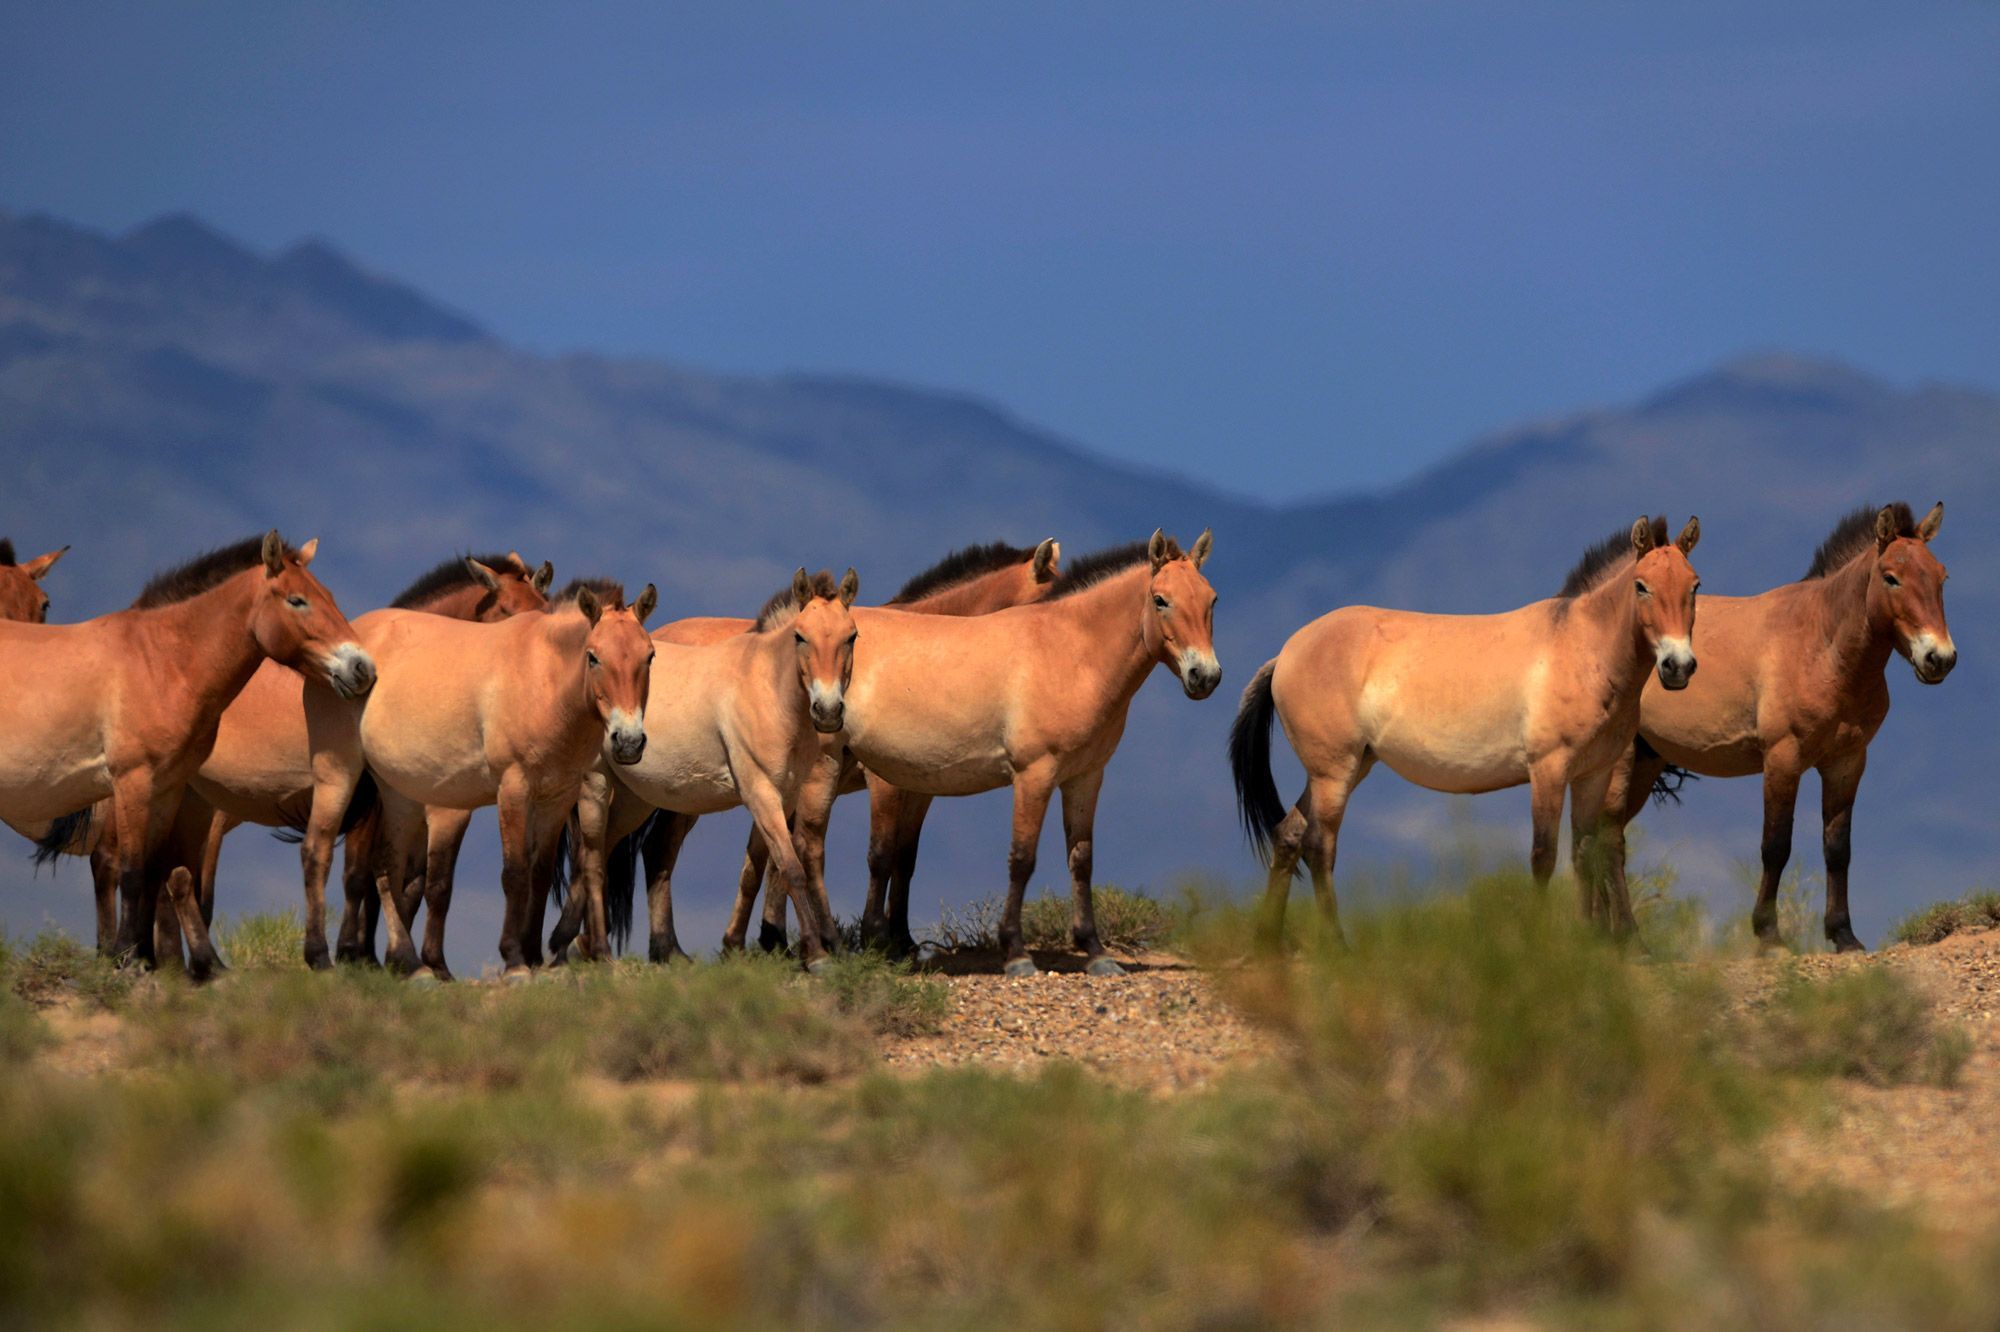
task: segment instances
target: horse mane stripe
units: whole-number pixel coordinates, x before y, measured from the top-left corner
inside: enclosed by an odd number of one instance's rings
[[[1824,578],[1842,567],[1865,549],[1872,548],[1875,542],[1876,522],[1882,507],[1863,505],[1843,516],[1817,550],[1804,580]],[[1904,537],[1915,537],[1916,521],[1910,506],[1902,501],[1886,506],[1895,521],[1897,534]]]
[[[626,602],[622,581],[600,576],[574,578],[549,600],[552,608],[565,606],[575,602],[579,593],[586,588],[594,593],[607,607],[618,608],[625,606]]]
[[[499,572],[518,572],[508,553],[483,555],[465,554],[448,558],[415,580],[390,603],[392,608],[407,609],[416,608],[458,588],[474,585],[475,581],[465,563],[468,558]]]
[[[951,552],[931,567],[909,579],[885,605],[900,605],[914,601],[983,575],[1017,564],[1025,563],[1034,555],[1034,549],[1018,547],[1004,542],[970,545]]]
[[[1610,574],[1632,550],[1631,529],[1627,528],[1613,533],[1588,549],[1566,576],[1557,597],[1564,600],[1572,599],[1594,588]],[[1667,519],[1662,514],[1651,519],[1652,536],[1655,546],[1665,546],[1669,541]]]
[[[260,534],[196,556],[185,563],[154,576],[131,605],[131,609],[150,609],[178,603],[207,592],[239,573],[261,564],[264,535]],[[299,553],[287,543],[284,547],[284,556],[291,559]]]
[[[13,566],[17,564],[16,552],[11,540],[7,538],[0,538],[0,566]]]
[[[752,631],[761,633],[788,624],[795,618],[799,608],[792,583],[788,583],[769,598],[758,613]],[[823,569],[810,576],[813,597],[827,599],[838,598],[840,586],[829,570]]]
[[[1052,601],[1077,593],[1149,560],[1149,541],[1138,541],[1110,548],[1081,557],[1062,571],[1043,600]],[[1178,545],[1172,538],[1167,538],[1168,558],[1178,558],[1182,553]]]

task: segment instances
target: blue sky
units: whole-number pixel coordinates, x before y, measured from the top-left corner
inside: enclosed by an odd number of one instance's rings
[[[1383,484],[1518,418],[1631,397],[1739,351],[1773,346],[1836,354],[1893,376],[1993,383],[2000,346],[2000,4],[1790,4],[926,5],[108,5],[74,1],[0,11],[0,208],[47,211],[118,231],[163,211],[191,210],[260,247],[319,233],[533,348],[656,355],[733,371],[839,370],[972,390],[1103,451],[1272,498]]]

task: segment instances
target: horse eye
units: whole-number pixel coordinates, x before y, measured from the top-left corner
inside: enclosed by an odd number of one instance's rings
[[[1894,575],[1885,573],[1883,577],[1886,585],[1892,589],[1901,587],[1900,581]]]
[[[858,639],[858,630],[850,634],[845,645],[851,648]]]
[[[1156,609],[1164,613],[1170,608],[1170,602],[1163,596],[1156,594],[1153,599],[1154,605]]]
[[[807,639],[803,634],[795,631],[794,638],[796,646],[807,646]]]
[[[287,605],[298,612],[308,609],[309,603],[304,596],[294,595],[287,598]]]
[[[1637,580],[1635,584],[1638,595],[1648,597],[1652,595],[1649,586],[1642,580]]]
[[[594,669],[599,666],[600,662],[597,654],[593,651],[586,651],[587,664]]]

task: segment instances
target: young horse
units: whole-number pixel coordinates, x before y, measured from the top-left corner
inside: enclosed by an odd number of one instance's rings
[[[1156,665],[1174,671],[1190,699],[1207,698],[1221,678],[1212,642],[1214,590],[1199,572],[1213,545],[1207,530],[1184,555],[1177,543],[1157,530],[1149,541],[1088,556],[1063,574],[1044,600],[978,617],[943,617],[883,608],[856,612],[861,641],[845,712],[845,747],[871,772],[905,790],[927,796],[960,796],[1011,785],[1014,798],[1008,896],[1000,931],[1009,977],[1035,974],[1020,931],[1022,904],[1048,805],[1060,789],[1073,897],[1072,936],[1093,975],[1120,975],[1098,938],[1091,895],[1093,817],[1107,762],[1116,751],[1133,697]],[[838,787],[820,782],[801,793],[798,820],[822,824]],[[825,901],[814,901],[821,918],[831,917]]]
[[[49,599],[38,583],[70,547],[67,546],[44,554],[23,564],[17,563],[15,549],[10,539],[0,538],[0,620],[30,623],[46,623]]]
[[[144,875],[148,859],[178,808],[185,784],[210,752],[221,712],[266,657],[322,676],[343,698],[364,696],[375,682],[375,667],[326,589],[308,572],[316,541],[292,551],[275,532],[218,550],[152,580],[131,608],[74,626],[0,624],[0,673],[10,685],[0,696],[0,732],[10,739],[0,755],[0,815],[13,820],[57,819],[44,845],[58,851],[77,844],[75,829],[97,801],[110,796],[123,907],[113,951],[151,959],[153,906]],[[191,970],[201,977],[217,962],[190,891],[176,903],[184,923],[192,921]],[[171,883],[176,892],[189,886],[184,875]]]
[[[213,748],[191,780],[187,805],[208,813],[190,845],[178,830],[156,860],[152,877],[159,881],[174,864],[194,870],[204,919],[211,917],[221,844],[230,831],[245,822],[281,829],[303,828],[310,806],[312,787],[311,755],[302,696],[321,687],[315,680],[267,660],[221,714]],[[532,571],[518,553],[448,558],[411,584],[391,605],[457,619],[489,621],[544,607],[553,570],[546,562]],[[306,939],[324,938],[324,917],[307,920]],[[349,846],[349,861],[368,871],[367,856]],[[100,874],[100,927],[106,906]],[[107,850],[101,846],[96,860],[101,869]],[[176,828],[184,830],[191,822],[185,813]],[[308,947],[308,961],[323,965],[325,957],[313,958]]]
[[[1601,807],[1612,767],[1632,746],[1645,679],[1655,672],[1666,689],[1683,689],[1696,669],[1692,641],[1698,580],[1687,558],[1700,536],[1694,518],[1670,546],[1664,518],[1644,519],[1589,551],[1556,597],[1499,615],[1446,616],[1357,607],[1335,610],[1299,630],[1247,686],[1232,731],[1229,752],[1245,831],[1271,857],[1261,934],[1268,946],[1278,942],[1293,874],[1303,848],[1321,910],[1335,938],[1339,932],[1332,874],[1341,822],[1350,794],[1378,759],[1411,782],[1442,792],[1480,793],[1528,783],[1532,795],[1532,873],[1544,885],[1553,872],[1565,789],[1574,786],[1587,824]],[[1306,791],[1287,815],[1270,773],[1270,724],[1274,710],[1309,777]]]
[[[653,671],[674,687],[658,695],[646,719],[648,743],[644,759],[614,771],[606,765],[578,803],[578,887],[549,944],[558,956],[574,936],[580,915],[588,914],[593,955],[604,956],[604,890],[606,850],[636,833],[655,808],[693,817],[743,805],[748,809],[783,884],[800,910],[805,964],[816,970],[824,955],[823,936],[788,824],[802,778],[821,760],[822,737],[840,731],[855,652],[856,628],[851,607],[860,585],[852,568],[837,586],[828,572],[812,577],[801,567],[782,607],[767,607],[754,629],[700,647],[658,642]],[[649,896],[649,936],[655,961],[672,955],[669,867]],[[630,874],[621,889],[629,896],[621,915],[629,918]],[[681,823],[674,850],[692,817]]]
[[[1762,876],[1752,919],[1760,942],[1777,944],[1776,894],[1791,851],[1794,813],[1800,780],[1808,768],[1820,772],[1826,873],[1825,936],[1840,952],[1861,950],[1848,913],[1848,875],[1852,810],[1871,742],[1890,709],[1885,669],[1892,651],[1903,655],[1923,684],[1939,684],[1957,662],[1942,603],[1946,572],[1928,547],[1943,522],[1941,502],[1919,523],[1905,504],[1859,509],[1842,520],[1820,548],[1804,580],[1749,597],[1702,598],[1703,668],[1699,681],[1678,694],[1646,689],[1641,705],[1639,740],[1614,777],[1604,810],[1612,910],[1629,917],[1623,870],[1625,825],[1637,814],[1669,765],[1705,776],[1730,777],[1762,773],[1764,785]]]
[[[547,611],[479,625],[396,608],[369,613],[356,622],[361,641],[387,665],[384,684],[360,707],[311,692],[305,698],[312,752],[313,798],[302,854],[308,903],[321,902],[334,839],[364,769],[379,785],[386,820],[419,819],[425,805],[467,810],[498,803],[506,909],[499,950],[510,978],[525,978],[529,964],[540,961],[539,922],[555,835],[576,802],[579,784],[606,747],[618,765],[637,763],[646,745],[644,724],[654,646],[642,628],[657,599],[650,584],[629,609],[615,585],[577,582]],[[419,966],[397,903],[402,858],[394,856],[380,890],[389,964],[407,973]],[[324,957],[324,936],[306,945]],[[432,921],[441,923],[440,903],[431,900]]]

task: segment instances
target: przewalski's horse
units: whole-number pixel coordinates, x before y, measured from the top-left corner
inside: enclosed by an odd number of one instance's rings
[[[1008,895],[1000,931],[1008,976],[1034,975],[1021,932],[1021,909],[1048,805],[1060,789],[1073,899],[1072,936],[1094,975],[1120,974],[1098,940],[1091,897],[1093,819],[1105,769],[1121,738],[1132,699],[1155,666],[1173,670],[1190,699],[1207,698],[1222,675],[1212,643],[1214,590],[1199,571],[1213,545],[1207,530],[1184,554],[1176,542],[1157,531],[1149,541],[1098,553],[1065,570],[1045,599],[973,618],[920,615],[887,608],[856,611],[860,640],[845,716],[845,746],[869,771],[910,793],[960,797],[1011,785],[1014,799]],[[801,793],[798,821],[823,823],[837,787],[818,782]]]
[[[375,682],[375,666],[329,593],[308,571],[317,542],[292,550],[273,532],[211,553],[153,579],[130,609],[71,626],[0,624],[0,672],[10,683],[0,697],[0,814],[12,820],[57,819],[45,844],[58,851],[77,844],[74,825],[109,796],[123,906],[112,951],[151,959],[154,922],[144,869],[178,807],[186,784],[211,751],[221,713],[266,657],[325,679],[342,698],[364,697]],[[190,935],[190,969],[199,978],[217,965],[188,875],[168,883]]]
[[[823,931],[794,843],[791,822],[799,785],[822,758],[822,738],[840,731],[856,648],[854,601],[860,582],[851,568],[837,585],[828,571],[812,577],[801,567],[782,603],[767,606],[752,629],[702,646],[661,642],[652,668],[665,688],[647,714],[647,753],[638,763],[614,769],[604,763],[578,803],[577,886],[549,945],[559,956],[587,918],[592,954],[607,955],[604,913],[606,851],[636,833],[656,808],[686,817],[676,822],[664,869],[649,891],[649,938],[654,961],[672,956],[670,880],[673,856],[694,817],[744,805],[769,851],[776,876],[799,909],[805,965],[815,969],[824,955]],[[631,875],[618,888],[626,896],[618,915],[629,921]]]
[[[1251,839],[1271,860],[1260,934],[1267,945],[1277,944],[1296,863],[1304,853],[1321,911],[1335,939],[1340,938],[1332,869],[1349,795],[1379,759],[1412,783],[1448,793],[1483,793],[1528,783],[1532,795],[1532,873],[1544,885],[1554,871],[1564,792],[1573,787],[1586,825],[1601,808],[1613,766],[1631,749],[1645,680],[1656,673],[1666,689],[1684,688],[1697,667],[1692,645],[1698,579],[1687,558],[1700,534],[1694,518],[1670,545],[1665,518],[1644,519],[1586,553],[1555,598],[1496,615],[1438,615],[1359,607],[1336,610],[1301,628],[1247,686],[1230,737],[1230,755],[1240,812]],[[1270,771],[1270,728],[1274,711],[1308,775],[1307,789],[1287,814]]]
[[[1946,571],[1928,548],[1944,516],[1941,502],[1919,523],[1906,504],[1860,509],[1844,518],[1820,547],[1804,579],[1751,597],[1702,597],[1702,670],[1698,680],[1677,694],[1647,688],[1642,699],[1639,742],[1614,777],[1605,810],[1613,911],[1629,915],[1623,872],[1624,829],[1670,764],[1703,776],[1732,777],[1762,773],[1764,788],[1762,876],[1752,919],[1759,940],[1777,944],[1776,895],[1791,849],[1797,789],[1808,768],[1820,773],[1826,877],[1825,935],[1839,951],[1861,950],[1848,913],[1848,875],[1852,810],[1869,748],[1891,706],[1885,671],[1892,652],[1908,659],[1919,681],[1937,685],[1958,659],[1942,605]]]
[[[244,822],[275,828],[303,828],[310,810],[313,782],[303,694],[325,688],[320,681],[269,661],[260,664],[248,683],[221,713],[212,749],[191,780],[187,803],[197,808],[184,812],[174,836],[155,858],[153,877],[161,880],[174,864],[194,870],[204,919],[211,918],[220,848],[228,833]],[[463,556],[445,560],[411,584],[391,605],[457,619],[488,621],[544,607],[553,569],[546,563],[532,570],[516,552],[499,555]],[[324,937],[324,919],[307,922],[306,938]],[[201,829],[192,845],[181,845],[190,826]],[[106,911],[100,874],[100,929]],[[355,847],[349,846],[350,865],[357,860]],[[206,822],[192,815],[206,810]]]
[[[606,747],[617,764],[636,763],[643,753],[653,643],[642,628],[657,599],[651,584],[629,608],[614,582],[578,580],[547,611],[480,625],[394,608],[361,616],[355,626],[362,643],[384,663],[385,682],[359,707],[313,692],[305,697],[315,786],[302,855],[309,918],[323,919],[324,886],[333,843],[363,770],[377,782],[387,828],[421,823],[424,806],[467,810],[498,804],[506,911],[498,950],[510,977],[523,977],[540,956],[539,923],[557,831],[576,804],[579,784]],[[389,965],[407,973],[419,964],[396,901],[402,857],[393,857],[380,891]],[[325,960],[326,939],[307,934],[308,955]],[[444,913],[435,899],[427,904],[440,931]]]
[[[50,602],[38,583],[68,550],[68,546],[49,552],[23,563],[18,563],[12,541],[0,537],[0,620],[30,623],[45,623]]]

